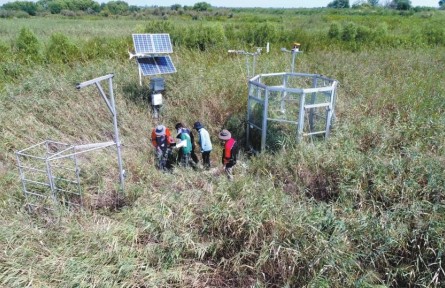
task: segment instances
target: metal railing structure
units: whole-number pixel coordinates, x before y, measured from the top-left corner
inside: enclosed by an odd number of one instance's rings
[[[28,208],[37,208],[52,209],[54,203],[62,203],[68,206],[83,206],[83,199],[80,178],[80,170],[77,155],[113,146],[117,147],[117,155],[121,192],[124,192],[124,183],[125,171],[123,167],[120,150],[121,146],[118,132],[117,113],[114,101],[112,79],[114,74],[109,74],[76,85],[77,90],[94,84],[98,89],[113,117],[114,135],[114,141],[95,143],[80,145],[72,145],[65,143],[49,140],[47,140],[16,152],[16,157],[21,181]],[[100,84],[102,80],[108,80],[109,88],[108,90],[109,98]]]
[[[275,137],[279,131],[295,133],[297,141],[301,141],[304,137],[308,137],[312,140],[316,137],[329,137],[335,108],[337,81],[318,74],[283,72],[257,75],[249,80],[247,124],[246,134],[248,147],[255,151],[265,151],[268,142],[268,137]],[[272,130],[270,126],[274,128],[272,132],[267,130]]]
[[[77,155],[115,145],[115,142],[110,142],[72,146],[68,144],[49,140],[47,140],[16,152],[16,157],[27,207],[30,209],[52,209],[53,204],[61,203],[66,206],[82,207],[83,203],[82,190],[80,184],[80,169]]]
[[[79,178],[79,170],[77,160],[75,156],[62,158],[52,161],[52,157],[57,157],[61,151],[74,151],[74,147],[64,143],[48,140],[16,152],[17,161],[24,194],[28,208],[40,208],[51,209],[53,202],[61,202],[69,205],[82,206],[82,197]]]

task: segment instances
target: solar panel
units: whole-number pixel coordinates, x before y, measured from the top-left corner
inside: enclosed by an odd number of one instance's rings
[[[164,53],[172,53],[173,51],[171,42],[169,34],[132,34],[134,46],[136,54],[143,54]]]
[[[176,68],[175,68],[171,59],[170,56],[151,56],[153,57],[149,57],[137,58],[138,64],[144,76],[163,74],[175,73],[176,72]]]

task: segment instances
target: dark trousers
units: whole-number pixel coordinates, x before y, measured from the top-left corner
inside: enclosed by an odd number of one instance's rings
[[[204,151],[206,152],[202,152],[203,167],[206,169],[209,169],[210,167],[210,152],[212,151]]]
[[[198,164],[199,160],[198,161],[198,157],[195,153],[193,149],[191,152],[191,158],[195,164]]]
[[[184,167],[190,167],[191,155],[190,153],[186,154],[183,153],[181,156],[180,161],[181,166]]]
[[[193,150],[192,150],[190,154],[190,157],[195,164],[198,164],[199,160],[198,157]],[[182,157],[182,153],[183,154],[181,150],[180,148],[178,152],[178,156],[179,162]]]

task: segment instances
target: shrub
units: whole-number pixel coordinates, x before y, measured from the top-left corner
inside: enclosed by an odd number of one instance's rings
[[[256,46],[264,46],[265,43],[270,42],[275,42],[278,37],[277,27],[273,23],[266,22],[262,24],[252,24],[245,27],[248,29],[244,29],[241,33],[245,35],[245,41],[249,44]]]
[[[64,9],[60,11],[60,13],[62,16],[71,17],[75,17],[76,15],[76,13],[75,12],[71,10]]]
[[[205,25],[201,24],[196,27],[193,26],[188,29],[186,38],[185,39],[185,45],[190,48],[197,48],[201,51],[205,51],[211,48],[223,45],[226,41],[226,37],[222,26],[218,24],[210,26],[211,25]]]
[[[0,62],[5,62],[13,58],[13,55],[11,50],[8,46],[3,43],[0,42]]]
[[[349,22],[344,25],[341,37],[342,40],[347,41],[354,41],[357,35],[357,28],[356,24],[352,22]]]
[[[16,44],[17,50],[19,55],[20,55],[19,59],[28,64],[31,63],[37,63],[42,61],[42,57],[40,49],[40,43],[35,35],[30,29],[26,28],[22,28],[19,33],[19,35]]]
[[[369,28],[361,25],[357,27],[357,31],[356,35],[355,40],[363,42],[372,41],[374,37],[373,31]]]
[[[339,23],[337,22],[333,22],[330,26],[328,33],[329,38],[334,39],[339,39],[341,34],[341,27]]]
[[[441,27],[437,25],[431,25],[427,27],[425,27],[422,31],[427,43],[430,45],[444,45],[445,43],[445,28]]]
[[[144,29],[145,33],[169,33],[171,34],[174,30],[174,25],[169,21],[151,21],[147,23]]]
[[[80,51],[75,44],[70,42],[66,35],[59,33],[51,35],[50,39],[49,44],[46,51],[46,57],[48,62],[52,63],[61,64],[72,63],[80,59],[81,54]]]
[[[82,49],[82,54],[84,58],[89,60],[98,59],[124,59],[126,55],[125,52],[128,49],[129,45],[125,39],[113,39],[101,37],[94,37],[94,38],[86,42]]]

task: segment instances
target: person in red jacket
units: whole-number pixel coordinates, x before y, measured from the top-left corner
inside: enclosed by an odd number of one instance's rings
[[[160,170],[166,170],[170,167],[170,163],[168,163],[169,158],[172,152],[171,146],[173,146],[175,142],[171,135],[170,130],[163,125],[157,125],[152,131],[151,136],[151,140],[152,144],[155,149],[156,158],[158,162],[157,165]]]
[[[224,129],[219,133],[219,135],[218,136],[222,143],[224,147],[222,155],[222,162],[225,171],[229,180],[233,180],[233,168],[236,164],[238,150],[238,146],[237,141],[233,138],[232,138],[231,134],[228,130]]]

